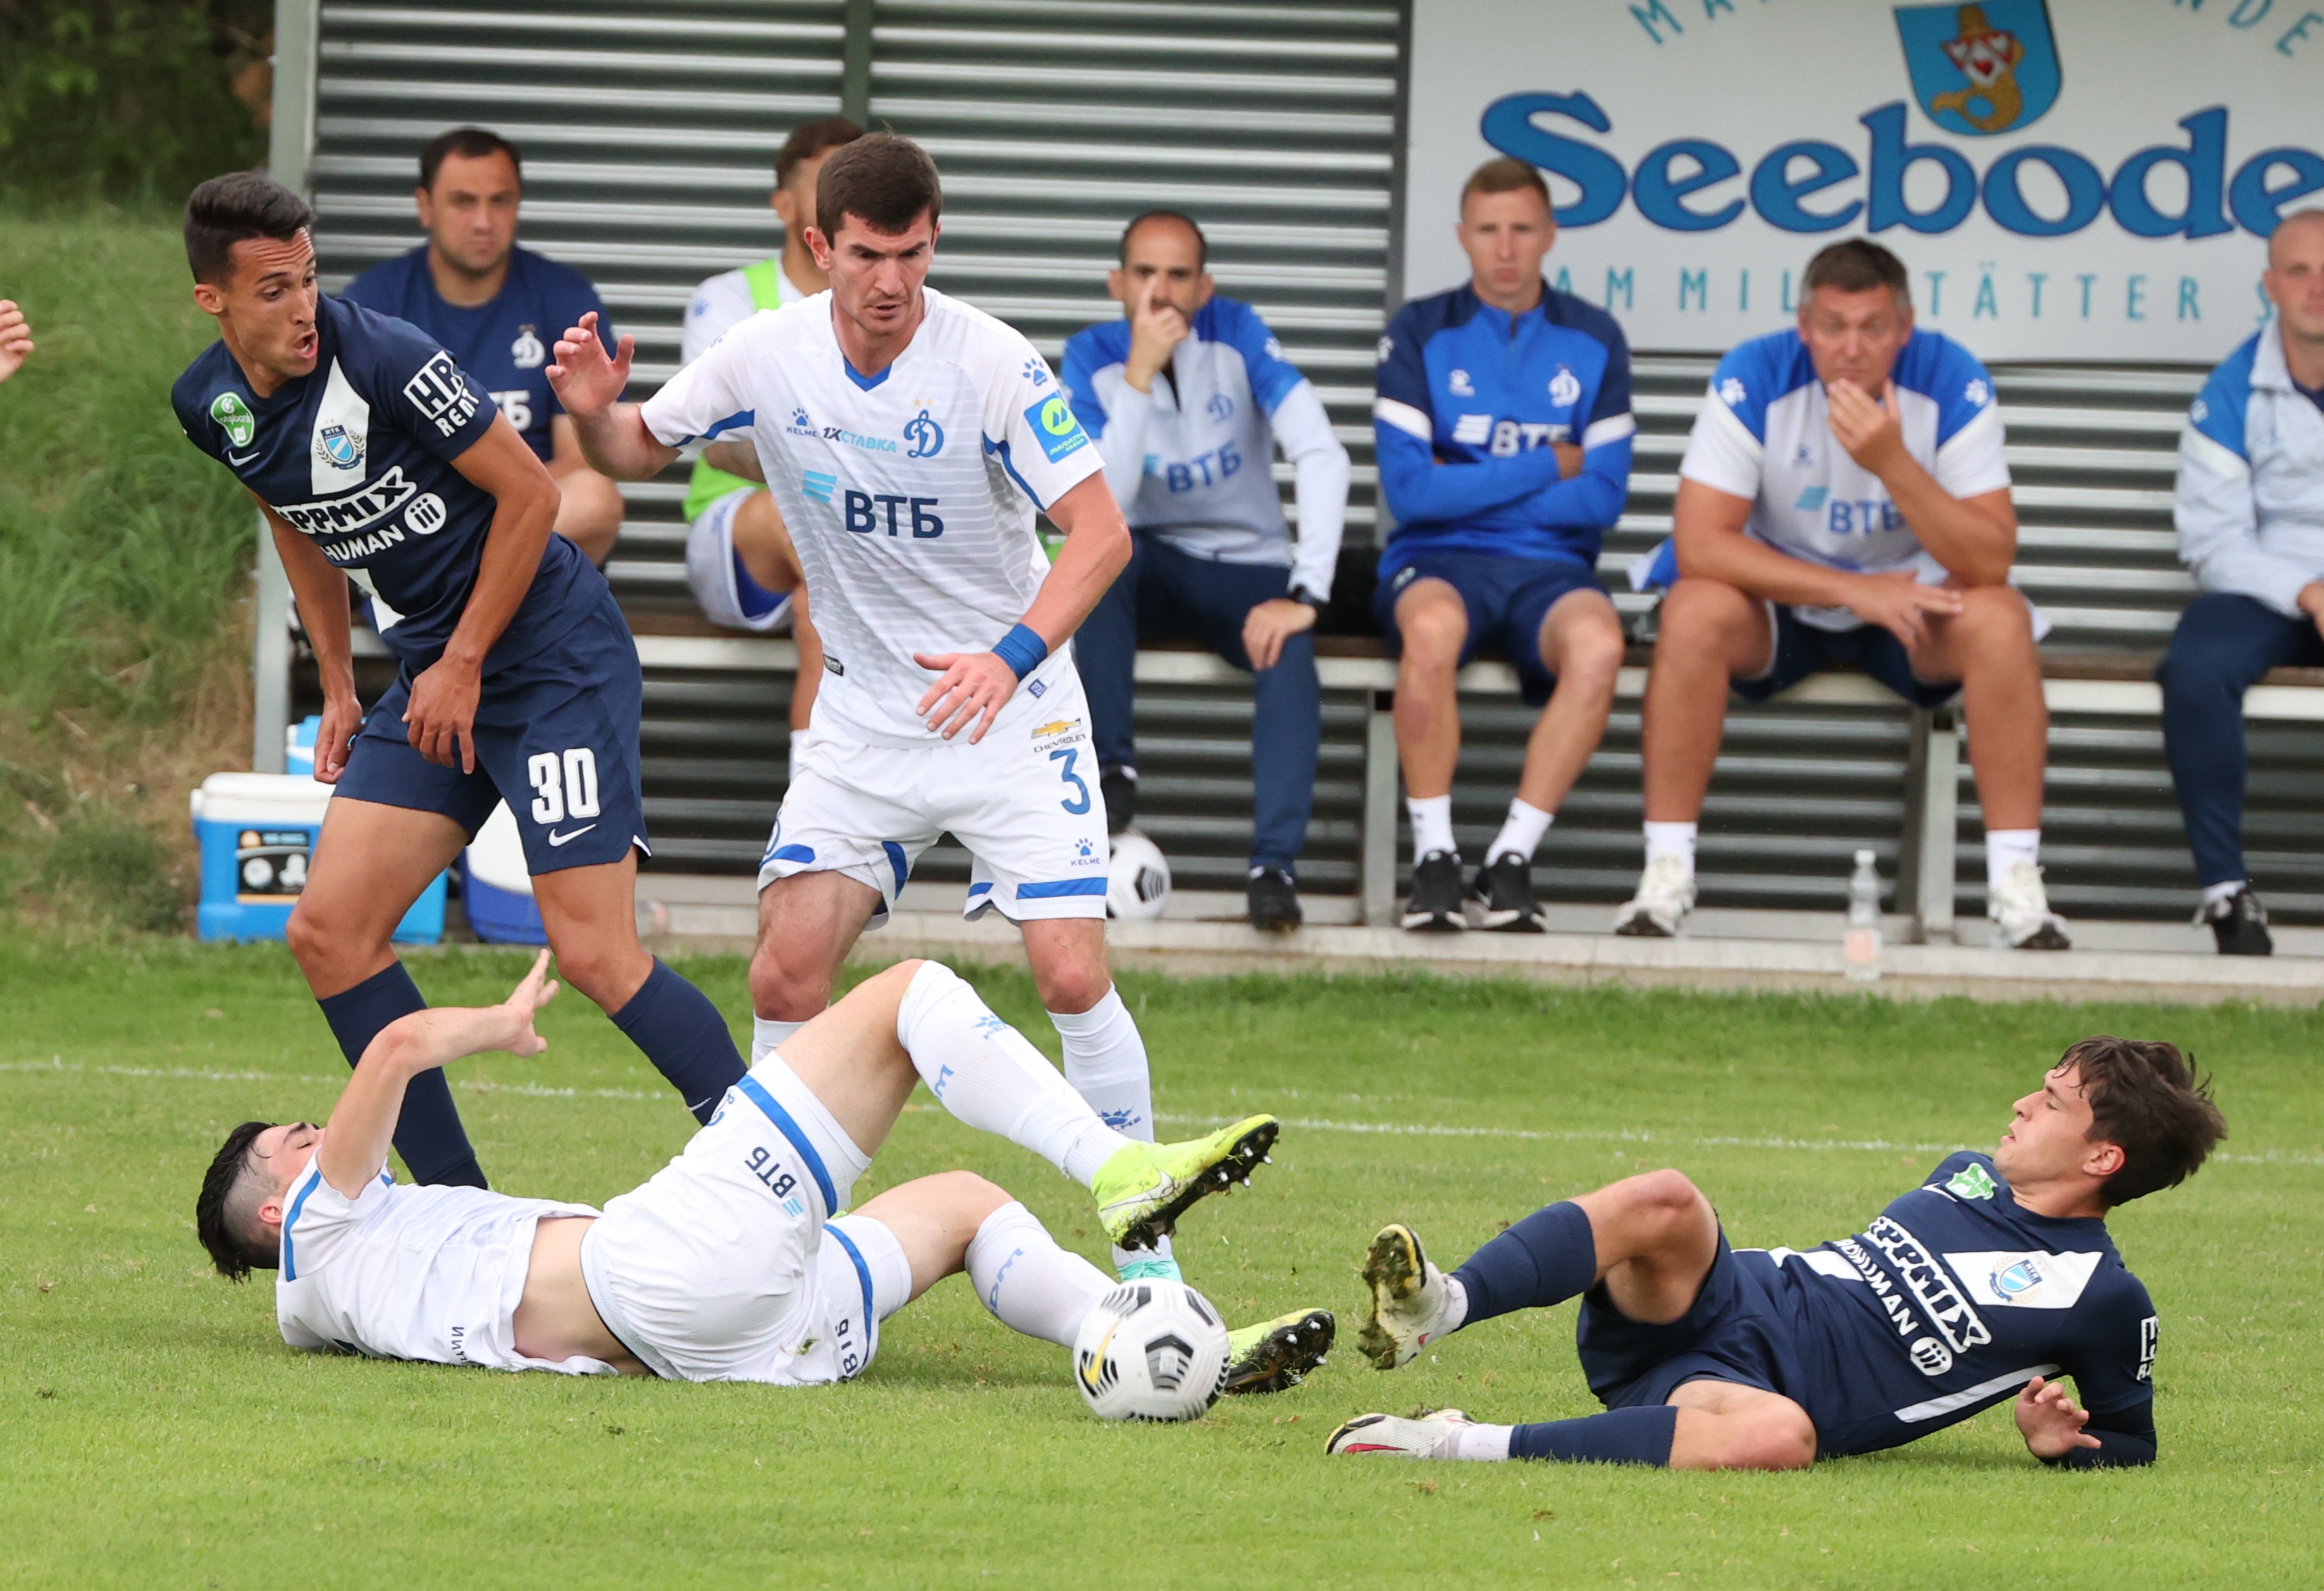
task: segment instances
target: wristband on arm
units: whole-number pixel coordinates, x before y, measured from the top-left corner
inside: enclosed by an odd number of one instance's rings
[[[1010,667],[1018,680],[1021,680],[1049,655],[1049,647],[1039,634],[1022,623],[1019,623],[992,647],[991,651]]]

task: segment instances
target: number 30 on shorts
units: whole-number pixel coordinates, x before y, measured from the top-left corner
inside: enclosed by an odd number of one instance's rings
[[[530,756],[527,766],[528,779],[535,792],[530,813],[536,824],[555,825],[568,818],[596,818],[600,812],[597,771],[592,748],[581,746],[561,752],[543,752]]]

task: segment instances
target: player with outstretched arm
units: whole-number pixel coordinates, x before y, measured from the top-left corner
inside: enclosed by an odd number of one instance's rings
[[[647,848],[637,748],[643,682],[634,644],[606,582],[569,540],[550,534],[560,495],[548,470],[488,396],[447,353],[412,326],[318,291],[307,203],[264,175],[240,171],[201,184],[187,206],[185,234],[197,303],[217,320],[220,336],[172,387],[172,403],[189,440],[229,469],[263,508],[314,650],[325,698],[313,776],[336,787],[288,933],[289,943],[350,1064],[392,1023],[426,1004],[390,944],[402,915],[504,799],[515,815],[548,937],[566,977],[611,1015],[703,1120],[744,1068],[723,1019],[705,995],[640,945],[633,919],[636,856]],[[429,1072],[409,1090],[395,1144],[418,1181],[485,1184],[442,1077]],[[355,692],[348,578],[370,593],[381,639],[401,666],[396,681],[366,716]]]
[[[1858,1234],[1808,1249],[1731,1250],[1710,1201],[1679,1171],[1659,1170],[1545,1208],[1507,1228],[1447,1276],[1428,1261],[1410,1227],[1392,1224],[1377,1235],[1362,1266],[1374,1300],[1362,1346],[1378,1368],[1394,1369],[1465,1325],[1582,1295],[1576,1350],[1603,1414],[1518,1426],[1480,1424],[1455,1409],[1410,1418],[1361,1415],[1332,1433],[1330,1452],[1474,1459],[1536,1458],[1694,1468],[1785,1469],[1905,1444],[2007,1400],[2030,1452],[2048,1464],[2086,1468],[2152,1463],[2157,1453],[2151,1376],[2158,1341],[2156,1309],[2116,1249],[2104,1223],[2109,1210],[2192,1175],[2227,1131],[2209,1089],[2173,1045],[2097,1036],[2071,1045],[2034,1091],[2015,1101],[2011,1125],[1993,1154],[1955,1152]]]
[[[1069,1347],[1087,1309],[1116,1284],[1056,1243],[1023,1206],[982,1177],[957,1170],[903,1182],[848,1212],[853,1189],[922,1079],[953,1115],[1031,1150],[1092,1190],[1100,1221],[1118,1243],[1150,1242],[1199,1199],[1249,1174],[1277,1133],[1274,1117],[1252,1116],[1190,1143],[1134,1143],[1103,1124],[1032,1047],[942,965],[908,960],[865,982],[739,1080],[680,1154],[642,1187],[595,1207],[471,1189],[398,1185],[383,1168],[390,1137],[408,1087],[458,1057],[497,1050],[531,1057],[546,1048],[533,1020],[556,992],[544,952],[508,1000],[494,1007],[416,1012],[386,1027],[367,1048],[327,1124],[244,1123],[226,1137],[197,1198],[196,1232],[222,1275],[275,1269],[278,1327],[292,1347],[491,1368],[807,1385],[852,1380],[872,1362],[881,1321],[943,1277],[965,1270],[985,1308],[1014,1329]],[[1261,1327],[1239,1334],[1242,1363],[1271,1364],[1274,1391],[1315,1363],[1322,1346]]]

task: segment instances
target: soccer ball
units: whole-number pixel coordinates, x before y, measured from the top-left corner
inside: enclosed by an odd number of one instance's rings
[[[1111,915],[1124,920],[1150,920],[1161,918],[1171,890],[1171,874],[1166,857],[1150,839],[1132,828],[1114,838],[1107,878],[1106,898]]]
[[[1219,1397],[1229,1368],[1228,1329],[1207,1300],[1183,1281],[1151,1279],[1121,1284],[1092,1307],[1076,1337],[1074,1351],[1074,1379],[1085,1402],[1100,1419],[1176,1422],[1199,1418]]]

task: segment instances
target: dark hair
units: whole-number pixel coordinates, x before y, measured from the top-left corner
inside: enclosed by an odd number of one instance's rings
[[[420,156],[420,186],[431,190],[444,160],[454,153],[471,160],[498,153],[506,155],[521,186],[521,160],[518,149],[496,133],[476,126],[460,126],[438,134],[424,146]]]
[[[1472,172],[1461,190],[1460,204],[1464,210],[1467,199],[1477,193],[1496,194],[1530,189],[1537,194],[1554,219],[1554,208],[1545,180],[1531,162],[1513,157],[1502,156],[1484,162]]]
[[[848,144],[863,136],[863,128],[844,116],[832,116],[807,122],[791,131],[776,155],[774,170],[776,187],[787,187],[795,170],[800,165],[830,150]]]
[[[1175,209],[1157,208],[1145,211],[1132,218],[1123,230],[1119,244],[1120,264],[1128,265],[1131,237],[1143,226],[1151,221],[1171,221],[1183,226],[1192,233],[1197,244],[1198,269],[1207,269],[1207,239],[1201,227],[1191,217]]]
[[[2057,1065],[2074,1067],[2093,1117],[2089,1140],[2113,1143],[2123,1150],[2126,1162],[2098,1190],[2109,1208],[2181,1182],[2194,1172],[2227,1133],[2223,1115],[2212,1099],[2210,1079],[2200,1078],[2178,1047],[2163,1041],[2141,1041],[2100,1035],[2070,1045]]]
[[[1911,306],[1908,275],[1903,262],[1886,247],[1865,238],[1849,238],[1826,245],[1812,258],[1803,275],[1801,297],[1803,305],[1819,287],[1829,286],[1846,293],[1861,292],[1886,286],[1893,291],[1900,307]]]
[[[253,1269],[275,1269],[280,1265],[279,1243],[252,1235],[253,1211],[240,1207],[248,1201],[235,1197],[247,1180],[256,1176],[249,1153],[257,1137],[273,1124],[254,1120],[243,1123],[229,1133],[205,1175],[196,1205],[196,1234],[219,1273],[235,1281],[244,1280]]]
[[[876,231],[890,234],[905,232],[925,213],[933,224],[941,213],[941,185],[934,162],[918,143],[889,132],[868,134],[840,147],[825,162],[817,179],[816,225],[827,240],[835,240],[845,217],[851,215]]]
[[[260,171],[231,172],[202,182],[190,194],[184,215],[184,239],[189,268],[197,282],[220,286],[231,277],[235,244],[258,238],[290,242],[313,223],[314,212],[300,196]]]

